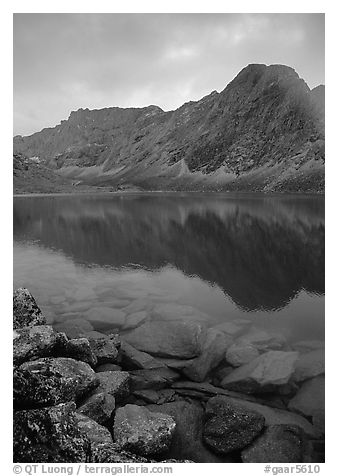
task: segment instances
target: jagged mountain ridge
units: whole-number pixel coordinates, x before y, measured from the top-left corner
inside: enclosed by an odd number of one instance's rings
[[[246,67],[219,93],[215,91],[198,101],[186,103],[175,111],[165,112],[157,106],[124,109],[115,107],[98,110],[81,109],[70,114],[69,119],[52,128],[45,129],[28,137],[15,136],[14,141],[14,151],[30,157],[37,157],[59,174],[93,185],[134,185],[145,189],[166,190],[257,190],[323,191],[324,186],[324,86],[311,90],[292,68],[281,65],[271,65],[253,64]]]

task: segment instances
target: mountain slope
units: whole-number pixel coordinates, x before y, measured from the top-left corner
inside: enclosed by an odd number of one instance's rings
[[[107,108],[99,110],[82,109],[71,113],[69,119],[53,128],[45,129],[28,137],[14,137],[14,151],[30,157],[37,157],[57,173],[89,185],[110,186],[134,185],[145,189],[166,190],[232,190],[289,191],[323,191],[324,184],[324,85],[311,90],[292,68],[286,66],[254,64],[243,69],[221,93],[213,92],[199,101],[186,103],[175,111],[164,112],[157,106],[135,109]]]

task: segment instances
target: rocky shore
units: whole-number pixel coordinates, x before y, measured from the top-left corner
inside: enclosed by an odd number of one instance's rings
[[[299,342],[291,347],[279,336],[260,331],[243,331],[247,324],[240,320],[210,328],[192,319],[147,321],[144,311],[135,310],[122,332],[99,332],[93,329],[90,318],[72,318],[50,326],[28,289],[20,288],[14,292],[13,384],[14,406],[14,462],[91,462],[95,463],[154,462],[291,462],[324,462],[324,397],[325,379],[323,342]]]

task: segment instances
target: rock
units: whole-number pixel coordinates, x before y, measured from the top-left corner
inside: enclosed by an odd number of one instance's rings
[[[182,369],[183,373],[191,380],[199,382],[203,382],[211,371],[217,367],[220,362],[224,359],[228,348],[232,345],[233,340],[220,331],[213,329],[208,329],[207,332],[205,341],[203,345],[201,355],[188,364],[185,368]]]
[[[164,457],[166,459],[190,460],[199,463],[211,463],[234,462],[233,457],[218,455],[214,454],[208,447],[203,444],[202,435],[204,419],[204,411],[202,406],[198,403],[189,403],[185,401],[176,401],[171,403],[167,403],[160,405],[148,405],[146,408],[154,412],[161,412],[172,416],[176,423],[176,428],[172,442]]]
[[[114,340],[103,334],[98,335],[99,333],[95,334],[95,337],[92,332],[86,334],[92,351],[95,356],[97,360],[97,364],[113,363],[117,363],[118,353],[118,349],[115,344]]]
[[[67,339],[64,334],[55,332],[51,326],[43,325],[38,325],[34,326],[29,326],[16,329],[13,333],[13,360],[15,365],[18,365],[26,361],[49,356],[59,352],[67,345]]]
[[[146,408],[135,405],[127,405],[117,409],[114,424],[114,440],[122,448],[133,452],[142,456],[160,454],[169,448],[176,425],[175,421],[171,416],[161,413],[157,413],[151,412]]]
[[[137,312],[144,311],[148,310],[151,306],[151,304],[148,299],[141,298],[139,299],[134,300],[129,304],[123,308],[123,312],[124,312],[129,315]]]
[[[15,411],[14,414],[14,455],[13,460],[17,463],[67,463],[86,462],[89,450],[89,443],[86,437],[80,432],[74,414],[75,406],[74,402],[45,408]]]
[[[213,449],[217,454],[225,454],[242,449],[252,442],[253,439],[258,436],[264,427],[265,419],[260,413],[229,401],[221,396],[216,396],[209,400],[206,407],[206,421],[204,427],[203,436],[205,443]]]
[[[297,382],[301,382],[325,373],[325,349],[318,349],[302,354],[297,361],[295,371],[293,376],[293,380]]]
[[[44,358],[34,361],[22,363],[14,372],[14,400],[15,404],[22,408],[53,405],[78,399],[83,396],[98,385],[98,380],[95,373],[89,365],[83,362],[75,361],[74,359],[61,357],[57,358]]]
[[[121,309],[117,309],[105,307],[94,307],[86,311],[83,315],[88,321],[97,323],[101,323],[108,324],[112,326],[122,327],[124,324],[126,315]]]
[[[305,459],[309,450],[309,443],[302,429],[297,426],[285,425],[274,425],[267,428],[265,432],[260,436],[247,448],[241,452],[243,463],[296,463],[309,462]]]
[[[246,393],[253,393],[263,391],[273,390],[277,387],[288,383],[295,369],[295,365],[299,354],[296,352],[268,351],[255,359],[251,362],[236,369],[222,380],[221,385],[224,388]]]
[[[254,411],[261,414],[265,419],[265,426],[279,425],[286,424],[284,425],[298,426],[303,429],[306,435],[310,438],[317,438],[321,435],[319,433],[308,420],[297,414],[293,413],[289,411],[269,407],[269,406],[260,404],[255,402],[244,400],[237,398],[228,397],[224,396],[223,399],[228,401],[232,404],[238,404],[249,411]]]
[[[79,318],[77,319],[70,319],[66,321],[58,323],[53,325],[54,329],[58,332],[64,332],[69,339],[73,339],[77,338],[86,337],[86,333],[92,331],[93,327],[90,322],[84,319]]]
[[[325,348],[325,342],[323,341],[316,340],[314,341],[299,341],[293,344],[292,346],[293,350],[298,351],[301,353],[306,353],[314,350],[323,349]]]
[[[136,390],[145,389],[159,389],[167,387],[180,378],[180,374],[171,369],[163,367],[165,368],[138,370],[130,371],[131,385],[132,391]]]
[[[188,381],[179,381],[174,383],[170,386],[181,394],[190,395],[184,391],[192,392],[191,391],[195,392],[195,395],[205,395],[207,400],[212,396],[216,395],[237,396],[236,392],[232,392],[228,390],[214,386],[208,382],[202,382],[200,383]]]
[[[145,311],[140,311],[132,313],[126,316],[124,324],[122,327],[123,330],[132,329],[139,326],[140,325],[145,322],[148,318],[148,313]]]
[[[265,352],[269,350],[279,350],[283,348],[286,344],[285,337],[279,334],[258,329],[253,328],[247,333],[242,335],[237,341],[239,344],[250,345],[254,347],[261,352]]]
[[[46,324],[46,320],[35,300],[31,293],[25,288],[20,288],[15,290],[13,294],[13,328],[16,329],[29,326],[44,325]]]
[[[77,423],[79,429],[82,434],[88,439],[91,446],[96,444],[103,443],[109,443],[109,444],[113,443],[112,436],[108,429],[87,416],[87,415],[83,413],[78,413],[78,410],[75,414],[75,419]]]
[[[169,402],[174,400],[175,395],[175,391],[171,389],[166,389],[166,388],[162,390],[157,390],[147,389],[134,391],[133,394],[135,397],[140,398],[146,402],[147,403],[154,403],[161,404]]]
[[[120,371],[122,370],[121,366],[114,364],[108,363],[106,364],[102,364],[98,366],[95,368],[95,372],[99,372],[112,371]]]
[[[243,344],[234,343],[228,350],[226,354],[226,361],[234,367],[239,367],[248,363],[252,361],[260,355],[258,350],[250,344]]]
[[[115,408],[115,398],[111,394],[104,392],[96,393],[86,398],[77,409],[78,412],[83,414],[95,421],[99,424],[103,425],[110,421],[113,412]]]
[[[150,355],[144,352],[138,350],[126,342],[122,341],[120,352],[120,357],[121,363],[124,368],[133,370],[140,369],[154,369],[166,367],[165,365]]]
[[[151,354],[156,356],[160,356],[172,358],[184,358],[188,359],[200,355],[205,337],[205,328],[201,325],[190,322],[148,322],[128,333],[123,337],[126,341],[137,349]]]
[[[90,462],[93,463],[144,463],[152,463],[156,462],[123,450],[115,443],[98,443],[91,446]]]
[[[87,363],[92,367],[96,366],[98,361],[96,356],[93,351],[87,338],[78,338],[76,339],[72,339],[68,341],[64,351],[63,356],[65,356]]]
[[[187,366],[188,364],[193,363],[195,359],[184,359],[170,358],[158,357],[157,355],[156,360],[157,362],[162,364],[162,366],[165,366],[171,368],[175,370],[180,370]]]
[[[242,333],[251,325],[251,321],[238,319],[240,320],[236,321],[224,322],[214,326],[214,329],[220,330],[222,332],[234,338],[241,334]]]
[[[306,416],[307,417],[313,417],[316,413],[320,412],[324,413],[325,407],[325,376],[319,376],[304,382],[295,396],[289,401],[288,408],[291,410]]]
[[[114,397],[117,402],[121,402],[129,395],[130,391],[129,385],[130,383],[130,377],[128,372],[120,371],[104,371],[96,374],[99,384],[94,392],[97,393],[108,393]]]
[[[195,322],[205,322],[210,319],[208,315],[202,312],[191,306],[178,304],[174,303],[166,303],[164,304],[159,304],[154,307],[152,311],[152,316],[154,320],[159,321],[185,320],[192,320]]]

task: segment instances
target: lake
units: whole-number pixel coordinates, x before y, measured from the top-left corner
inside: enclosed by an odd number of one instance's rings
[[[149,319],[195,319],[212,326],[225,322],[243,322],[252,327],[282,333],[288,342],[324,339],[324,196],[267,195],[259,194],[148,193],[138,194],[71,195],[14,197],[14,287],[27,287],[35,297],[50,323],[58,322],[75,317],[84,317],[92,322],[96,330],[124,329],[132,327],[143,320],[145,312]]]

